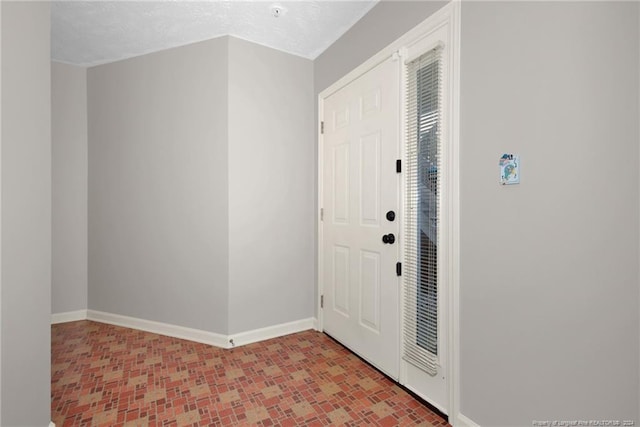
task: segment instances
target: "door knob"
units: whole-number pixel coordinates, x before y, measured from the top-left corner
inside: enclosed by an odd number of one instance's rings
[[[391,222],[393,222],[395,218],[395,212],[393,210],[386,212],[386,219]]]
[[[382,238],[383,243],[388,244],[392,244],[395,242],[395,238],[394,234],[390,233],[386,235],[381,236],[383,237]]]

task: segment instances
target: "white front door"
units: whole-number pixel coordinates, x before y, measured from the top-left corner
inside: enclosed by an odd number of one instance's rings
[[[399,377],[400,331],[399,294],[400,281],[396,271],[396,264],[400,259],[398,239],[401,214],[399,202],[400,176],[396,171],[396,161],[399,157],[400,90],[399,62],[390,58],[326,98],[323,103],[324,133],[322,139],[322,196],[323,220],[321,225],[322,251],[322,278],[324,291],[323,330],[395,380]]]

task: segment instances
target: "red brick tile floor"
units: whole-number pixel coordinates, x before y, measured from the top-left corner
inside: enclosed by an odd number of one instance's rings
[[[381,374],[325,335],[314,331],[308,331],[228,350],[188,341],[89,321],[52,325],[52,419],[57,426],[210,426],[233,425],[272,426],[371,425],[384,426],[404,425],[447,426],[445,421]]]

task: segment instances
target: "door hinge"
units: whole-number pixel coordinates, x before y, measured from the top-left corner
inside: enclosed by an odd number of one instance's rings
[[[396,265],[396,274],[397,276],[401,276],[402,274],[402,266],[401,262],[397,262]]]
[[[320,210],[320,221],[323,221],[324,217],[324,210],[322,207]]]
[[[396,161],[396,171],[397,173],[401,173],[401,160],[399,159],[397,160]]]
[[[324,295],[321,295],[320,300],[320,308],[323,308],[324,306]]]
[[[324,121],[321,121],[320,126],[320,130],[321,134],[324,134]]]

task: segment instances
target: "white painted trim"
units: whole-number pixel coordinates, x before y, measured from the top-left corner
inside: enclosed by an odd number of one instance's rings
[[[87,320],[119,326],[192,341],[227,349],[275,338],[317,328],[317,319],[309,318],[229,335],[229,336],[212,332],[153,321],[93,310],[87,310],[85,318]]]
[[[481,427],[481,426],[462,414],[458,413],[456,419],[457,422],[451,424],[455,427]]]
[[[87,315],[88,320],[115,325],[182,339],[188,340],[224,348],[230,348],[228,338],[224,335],[206,331],[158,322],[109,313],[92,310],[88,310]]]
[[[409,384],[405,384],[401,383],[405,388],[409,390],[421,399],[427,402],[434,407],[439,411],[448,416],[447,412],[448,408],[440,404],[436,401],[434,401],[427,396],[419,389]],[[451,417],[449,417],[449,421],[451,424]],[[414,368],[415,370],[419,370],[419,368]]]
[[[318,191],[317,196],[318,200],[317,233],[317,257],[318,261],[317,266],[317,301],[316,308],[317,330],[321,332],[323,331],[324,318],[321,303],[321,299],[324,293],[324,257],[323,248],[324,244],[323,237],[323,219],[320,214],[323,210],[323,178],[324,158],[323,154],[324,142],[324,138],[320,128],[324,120],[324,98],[321,93],[318,97],[318,115],[319,119],[318,124],[318,144],[317,148],[318,164]]]
[[[452,102],[449,111],[449,137],[451,142],[450,163],[454,169],[450,180],[451,213],[449,217],[449,264],[448,275],[449,281],[448,308],[449,312],[448,327],[449,350],[447,360],[449,379],[449,407],[447,411],[451,422],[454,426],[470,420],[459,413],[460,403],[460,328],[459,322],[460,296],[460,202],[459,164],[460,148],[460,38],[461,0],[453,0],[398,39],[324,90],[318,96],[318,124],[323,121],[324,99],[331,95],[370,70],[397,52],[406,52],[406,48],[419,42],[442,26],[443,21],[449,23],[452,68],[450,78],[450,94]],[[318,215],[318,304],[317,308],[318,330],[323,331],[323,318],[319,303],[324,290],[322,223]],[[322,185],[323,179],[323,136],[318,128],[318,209],[322,208],[323,189]],[[461,425],[475,426],[475,423]]]
[[[50,421],[49,426],[50,427],[55,427],[55,423],[52,421]]]
[[[460,230],[460,119],[461,27],[461,0],[453,0],[450,7],[451,13],[449,30],[451,50],[450,57],[451,64],[450,79],[450,94],[451,98],[449,127],[451,146],[451,166],[455,172],[451,177],[450,197],[451,201],[450,235],[449,306],[449,352],[448,356],[449,374],[449,406],[450,422],[456,426],[461,422],[470,421],[466,425],[470,427],[477,425],[460,413],[461,392],[460,369]]]
[[[53,313],[51,316],[51,324],[56,324],[76,321],[85,320],[87,319],[87,309],[83,310],[79,310],[67,312],[59,313]]]
[[[263,328],[230,335],[229,336],[228,343],[232,341],[234,347],[250,344],[303,331],[314,329],[315,318],[309,318],[282,324],[276,325]]]

